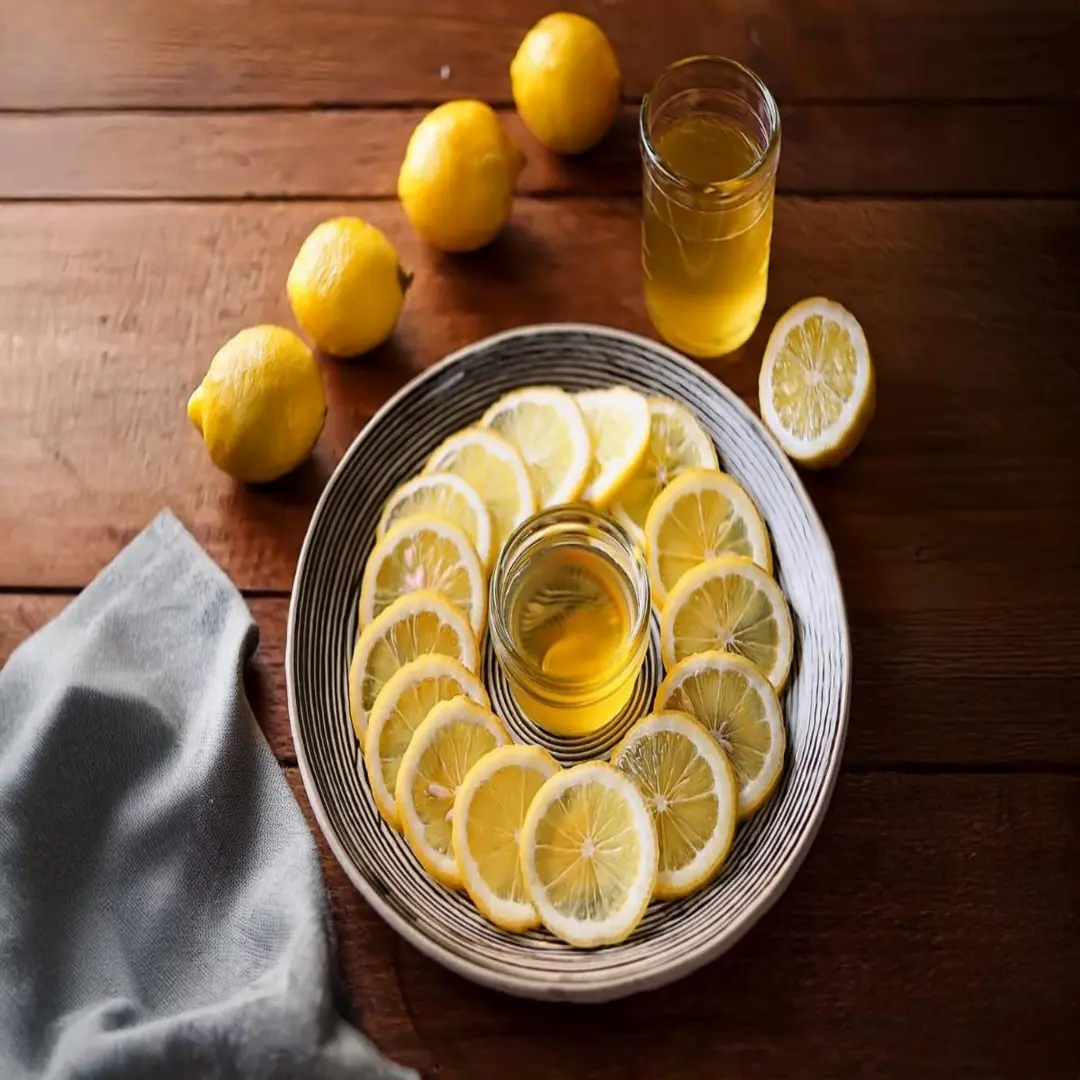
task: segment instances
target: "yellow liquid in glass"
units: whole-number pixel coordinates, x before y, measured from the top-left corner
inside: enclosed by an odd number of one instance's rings
[[[629,700],[638,672],[627,667],[633,642],[633,592],[624,572],[600,551],[580,545],[564,544],[535,552],[512,586],[506,601],[507,623],[515,652],[543,677],[532,684],[524,680],[511,687],[518,704],[535,721],[550,730],[566,735],[590,733],[610,721]]]
[[[656,329],[671,345],[700,358],[722,355],[739,348],[754,331],[765,303],[773,212],[773,180],[763,191],[746,193],[717,208],[715,196],[674,192],[646,169],[643,204],[643,259],[646,307]],[[700,187],[734,180],[752,169],[761,158],[761,148],[750,134],[731,121],[711,116],[685,116],[656,136],[655,149],[670,171]]]

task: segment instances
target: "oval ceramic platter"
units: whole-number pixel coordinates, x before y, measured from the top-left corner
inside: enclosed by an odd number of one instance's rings
[[[510,993],[541,999],[601,1001],[660,986],[686,974],[728,949],[768,909],[792,878],[820,826],[838,771],[846,729],[851,663],[843,599],[828,538],[796,473],[759,421],[735,395],[700,367],[650,340],[600,327],[561,324],[526,328],[492,337],[453,354],[405,387],[364,427],[332,476],[315,510],[299,560],[289,615],[286,668],[291,725],[304,784],[321,829],[353,883],[377,912],[414,946],[464,977]],[[477,420],[491,403],[511,389],[542,382],[572,391],[621,384],[650,395],[665,395],[686,405],[712,436],[723,467],[751,493],[771,532],[778,578],[791,602],[796,634],[795,663],[783,701],[788,734],[788,756],[781,785],[768,804],[738,831],[732,852],[717,879],[685,901],[652,904],[643,922],[624,944],[586,951],[575,950],[540,930],[521,935],[505,934],[482,919],[465,894],[448,891],[422,871],[403,838],[382,821],[373,801],[349,717],[347,671],[357,632],[357,602],[361,575],[383,503],[396,486],[420,470],[431,451],[452,432]],[[563,742],[546,736],[515,708],[487,641],[483,647],[483,673],[495,707],[516,740],[542,742],[564,762],[605,756],[620,734],[649,708],[662,672],[654,624],[652,646],[633,699],[625,713],[588,742]]]

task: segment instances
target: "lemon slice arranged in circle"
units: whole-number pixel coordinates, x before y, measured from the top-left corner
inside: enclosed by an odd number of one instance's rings
[[[584,417],[592,449],[592,461],[582,496],[584,500],[600,508],[606,508],[618,494],[638,466],[648,447],[649,427],[649,412],[646,398],[626,387],[613,387],[608,389],[579,392],[575,399]]]
[[[753,501],[743,488],[728,474],[710,469],[695,469],[683,473],[666,486],[653,503],[644,527],[646,555],[653,601],[659,608],[682,575],[708,559],[728,554],[748,557],[768,572],[772,570],[771,546],[765,524]]]
[[[462,696],[436,705],[415,732],[399,768],[395,790],[397,809],[403,832],[412,850],[426,870],[445,885],[460,889],[462,880],[455,858],[452,833],[455,796],[468,771],[487,753],[510,742],[503,725],[489,709]]]
[[[649,438],[642,460],[622,488],[612,508],[612,514],[644,547],[644,529],[648,513],[654,500],[669,483],[682,473],[691,469],[715,469],[719,467],[716,451],[711,439],[698,421],[685,407],[665,398],[648,398],[649,420]]]
[[[526,892],[520,855],[520,834],[527,812],[542,784],[561,768],[546,750],[536,746],[509,745],[494,750],[479,760],[468,772],[458,789],[454,805],[452,834],[456,862],[465,888],[480,912],[495,925],[512,932],[520,932],[540,925],[540,919]]]
[[[490,430],[475,427],[462,430],[446,439],[432,454],[425,466],[424,472],[446,471],[459,476],[477,492],[488,507],[493,522],[495,550],[500,550],[513,529],[536,511],[536,499],[529,473],[520,455],[508,441]]]
[[[376,538],[381,539],[392,526],[409,517],[419,514],[431,514],[459,527],[465,532],[475,549],[485,572],[490,569],[493,557],[493,532],[490,514],[478,493],[459,476],[445,472],[422,473],[398,487],[388,498],[376,530]]]
[[[474,673],[478,664],[477,641],[467,617],[460,610],[439,594],[431,592],[419,592],[398,599],[364,628],[357,640],[349,670],[349,705],[354,730],[363,747],[369,714],[381,689],[402,666],[429,652],[452,656]]]
[[[863,329],[851,313],[833,301],[818,297],[798,302],[779,319],[767,343],[759,375],[759,402],[763,421],[790,458],[813,468],[837,463],[849,455],[860,440],[873,415],[875,406],[875,371]]]
[[[396,828],[400,828],[395,799],[396,781],[402,759],[416,730],[439,702],[463,696],[486,708],[491,704],[482,681],[455,658],[433,652],[407,663],[393,675],[379,693],[369,716],[364,743],[365,763],[375,801],[385,820]]]
[[[392,527],[377,543],[366,563],[362,581],[359,604],[360,624],[363,628],[400,597],[424,590],[437,592],[466,613],[478,638],[482,635],[486,618],[487,595],[485,574],[478,555],[462,529],[434,515],[416,515],[405,519]]]
[[[527,466],[540,509],[575,501],[583,491],[591,463],[591,444],[582,414],[571,395],[556,387],[530,387],[506,395],[489,408],[480,421],[481,427],[488,428],[505,438],[519,453]]]
[[[692,894],[716,874],[731,849],[737,816],[738,792],[732,766],[710,731],[686,712],[660,711],[639,720],[612,753],[612,764],[632,778],[644,795],[655,823],[659,854],[658,872],[654,895],[658,898],[673,899]]]
[[[541,787],[527,813],[522,833],[522,866],[529,895],[545,927],[556,936],[574,946],[591,947],[624,941],[642,919],[655,887],[658,861],[656,831],[644,797],[632,779],[604,762],[589,762],[557,773]]]
[[[717,651],[710,651],[691,656],[677,664],[659,687],[655,706],[657,710],[676,709],[689,713],[708,729],[731,762],[738,786],[738,812],[741,819],[755,812],[775,789],[782,773],[786,741],[782,710],[774,688],[755,665],[741,657]]]
[[[715,649],[743,656],[755,663],[779,692],[786,683],[792,659],[794,634],[790,611],[781,589],[771,576],[749,559],[738,556],[724,556],[704,563],[682,576],[666,600],[661,613],[661,650],[665,665],[669,670],[686,657]]]

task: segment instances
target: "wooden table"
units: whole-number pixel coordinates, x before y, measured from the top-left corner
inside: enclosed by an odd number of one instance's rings
[[[818,292],[847,303],[865,326],[879,369],[879,412],[860,451],[838,471],[806,479],[836,548],[851,618],[856,680],[843,773],[820,838],[788,893],[738,948],[680,986],[609,1007],[576,1010],[516,1002],[458,980],[404,945],[362,902],[322,844],[345,975],[364,1028],[389,1055],[441,1080],[661,1080],[697,1077],[1076,1077],[1080,1072],[1080,166],[1080,7],[1072,0],[893,0],[850,5],[819,0],[599,0],[581,5],[607,28],[625,69],[626,115],[603,149],[577,162],[552,159],[524,134],[509,104],[507,65],[522,34],[548,7],[539,0],[223,1],[4,0],[0,5],[0,658],[57,611],[164,506],[171,506],[246,594],[263,633],[251,691],[257,715],[304,806],[288,728],[282,673],[287,594],[312,505],[333,464],[387,394],[447,352],[496,330],[543,320],[587,320],[650,333],[640,296],[635,102],[666,61],[707,50],[752,64],[780,99],[784,132],[769,300],[761,328],[737,360],[714,369],[752,403],[765,334],[784,307]],[[339,211],[363,215],[387,231],[417,276],[394,341],[364,361],[325,364],[331,414],[312,463],[270,490],[243,489],[215,471],[185,415],[185,401],[219,344],[246,324],[290,320],[283,281],[299,243],[316,221]],[[511,226],[490,250],[465,258],[440,257],[416,242],[393,195],[408,132],[431,103],[464,95],[496,102],[530,156]]]

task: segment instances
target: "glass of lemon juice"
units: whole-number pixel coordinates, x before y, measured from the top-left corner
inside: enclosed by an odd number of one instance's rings
[[[751,336],[761,316],[766,295],[776,172],[780,151],[780,123],[777,105],[765,85],[750,69],[723,57],[704,56],[685,59],[666,69],[643,101],[640,114],[640,140],[643,159],[643,266],[646,309],[658,333],[673,346],[699,358],[722,356],[737,349]]]
[[[535,723],[560,736],[579,736],[594,732],[614,718],[630,700],[648,646],[650,601],[646,563],[630,537],[614,519],[583,506],[555,507],[525,521],[509,538],[491,579],[489,629],[494,649],[516,703]]]

